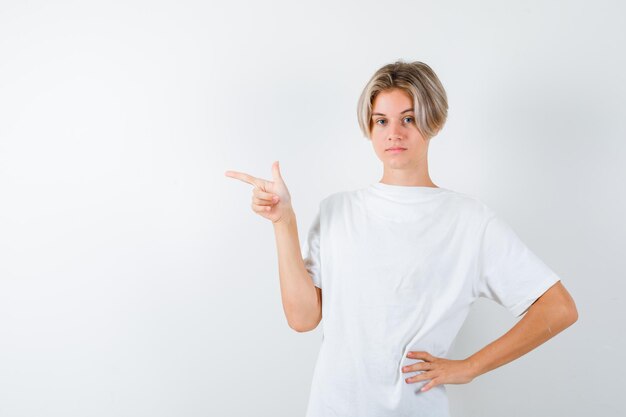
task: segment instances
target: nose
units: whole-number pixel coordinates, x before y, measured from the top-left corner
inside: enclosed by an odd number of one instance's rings
[[[401,123],[391,122],[390,125],[388,135],[388,140],[401,139],[405,138],[404,137],[404,127]]]

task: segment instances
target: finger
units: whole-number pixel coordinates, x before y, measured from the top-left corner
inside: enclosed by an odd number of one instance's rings
[[[423,386],[420,390],[422,392],[423,392],[427,391],[436,386],[439,385],[436,379],[432,379],[432,380]]]
[[[277,201],[271,200],[261,199],[254,197],[252,199],[252,203],[254,204],[266,206],[267,205],[274,205],[278,202]]]
[[[273,180],[275,181],[282,180],[282,177],[280,172],[279,161],[275,161],[272,165]]]
[[[272,207],[268,205],[259,205],[252,203],[251,206],[254,212],[255,211],[257,213],[265,213],[271,211]]]
[[[403,372],[424,371],[427,370],[432,370],[435,366],[433,363],[429,362],[417,362],[410,365],[404,366],[402,369]]]
[[[272,201],[276,201],[280,198],[277,195],[272,193],[266,192],[258,188],[254,188],[256,189],[253,189],[253,195],[258,198],[262,200]]]
[[[406,383],[413,383],[422,381],[427,380],[433,378],[433,377],[432,373],[424,372],[420,372],[422,373],[405,378]]]
[[[225,171],[225,175],[229,177],[238,179],[242,181],[253,185],[258,188],[260,188],[262,183],[262,180],[245,173],[236,171],[232,171],[228,170],[230,171]]]
[[[423,374],[416,375],[412,377],[404,379],[408,383],[416,383],[424,381],[431,380],[425,385],[422,386],[424,387],[429,384],[431,385],[428,389],[435,385],[439,385],[439,381],[437,376],[436,376],[431,373],[421,373]]]
[[[407,355],[407,357],[417,359],[422,359],[427,361],[431,361],[435,359],[436,358],[429,353],[425,351],[410,351]]]

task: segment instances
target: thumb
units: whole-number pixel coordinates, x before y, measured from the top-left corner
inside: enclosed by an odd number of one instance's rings
[[[272,166],[272,170],[273,176],[274,181],[279,181],[283,182],[283,180],[280,171],[279,165],[279,161],[275,161]]]

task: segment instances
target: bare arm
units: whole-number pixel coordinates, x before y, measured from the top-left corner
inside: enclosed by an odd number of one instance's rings
[[[425,371],[407,379],[406,383],[411,383],[431,379],[421,390],[426,391],[437,385],[450,383],[455,384],[468,383],[478,376],[499,367],[516,359],[542,344],[578,320],[578,314],[574,301],[560,281],[555,284],[533,303],[521,320],[514,325],[507,333],[464,360],[454,360],[435,357],[427,352],[409,352],[408,357],[424,360],[403,368],[403,372]]]
[[[225,175],[253,185],[251,208],[254,212],[271,221],[274,227],[277,248],[282,302],[284,310],[289,326],[295,330],[300,332],[312,330],[321,322],[321,289],[315,287],[305,267],[301,252],[297,229],[296,217],[291,204],[291,198],[281,174],[278,161],[272,164],[273,181],[261,179],[245,173],[231,170],[225,172]]]
[[[544,343],[577,321],[578,315],[574,300],[559,280],[533,303],[521,320],[514,325],[509,331],[499,338],[471,356],[467,359],[471,365],[473,377],[483,374],[516,359]]]
[[[277,249],[281,292],[283,308],[290,327],[299,332],[309,331],[315,329],[321,320],[322,308],[321,289],[315,287],[311,278],[305,267],[302,257],[297,228],[296,215],[291,209],[280,221],[273,223],[274,227]]]

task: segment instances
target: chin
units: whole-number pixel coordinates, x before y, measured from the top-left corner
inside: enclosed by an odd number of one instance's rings
[[[384,164],[390,169],[405,169],[409,167],[409,165],[408,163],[402,164],[394,163],[390,163],[392,164]]]

